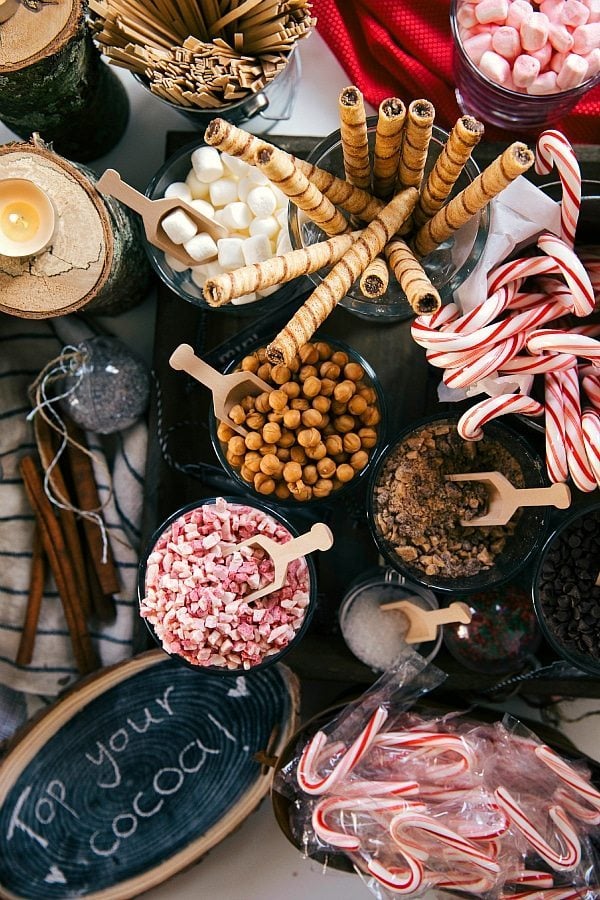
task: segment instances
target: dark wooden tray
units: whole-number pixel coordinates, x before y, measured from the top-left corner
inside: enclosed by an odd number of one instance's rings
[[[196,350],[219,369],[230,357],[231,350],[220,350],[222,344],[237,335],[251,343],[257,328],[270,327],[270,337],[288,320],[295,298],[311,289],[308,278],[295,281],[290,305],[280,321],[261,322],[259,309],[257,318],[201,310],[177,297],[163,284],[159,284],[154,349],[154,368],[158,389],[151,412],[145,524],[145,531],[149,536],[161,521],[184,504],[205,497],[232,492],[234,487],[221,470],[210,443],[207,423],[210,398],[207,391],[167,366],[170,353],[182,340],[195,345]],[[364,493],[356,492],[350,501],[330,504],[328,521],[338,539],[318,573],[319,603],[310,631],[285,660],[301,678],[365,684],[375,680],[372,671],[352,657],[337,629],[337,609],[351,580],[377,563],[377,551],[366,525]],[[436,391],[440,375],[426,361],[424,351],[410,339],[410,321],[382,324],[368,323],[337,307],[324,324],[323,333],[340,338],[361,352],[374,367],[385,391],[389,410],[388,434],[393,435],[401,426],[440,409]],[[543,668],[521,680],[517,677],[497,690],[498,677],[469,673],[442,649],[435,662],[449,675],[443,691],[479,695],[503,696],[517,690],[541,699],[558,695],[600,697],[600,681],[558,661],[545,645],[538,656]],[[600,147],[582,145],[576,149],[584,178],[600,178]],[[298,156],[306,156],[321,138],[275,136],[273,142]],[[166,158],[197,136],[190,132],[170,132],[167,137]],[[483,169],[506,145],[486,144],[477,149],[476,160]],[[311,520],[307,510],[297,509],[301,525]],[[537,435],[519,423],[527,437],[535,444]],[[586,502],[582,495],[575,502]]]

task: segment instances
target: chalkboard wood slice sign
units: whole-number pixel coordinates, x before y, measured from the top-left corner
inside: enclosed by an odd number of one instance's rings
[[[192,671],[158,651],[150,651],[86,679],[36,721],[16,741],[0,765],[0,896],[14,900],[54,900],[77,897],[117,900],[138,896],[197,860],[230,833],[253,811],[270,788],[271,774],[253,757],[262,750],[277,756],[297,727],[299,692],[296,676],[281,665],[230,679]]]

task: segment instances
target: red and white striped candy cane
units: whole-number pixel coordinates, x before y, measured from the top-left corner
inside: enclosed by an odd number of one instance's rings
[[[548,174],[555,165],[562,185],[561,218],[561,237],[572,247],[574,246],[576,230],[579,216],[581,201],[581,177],[580,168],[575,154],[571,145],[564,134],[556,130],[546,130],[538,138],[535,157],[535,171],[541,175]]]
[[[587,272],[572,248],[562,240],[548,232],[544,232],[539,236],[537,244],[540,249],[556,262],[566,282],[572,293],[573,309],[575,315],[583,317],[589,315],[594,310],[595,302],[594,290]]]
[[[531,257],[524,257],[502,263],[490,272],[488,276],[488,292],[492,293],[504,286],[516,282],[520,285],[525,278],[556,274],[561,271],[555,260],[547,256],[533,256]]]
[[[512,413],[520,413],[524,415],[535,417],[541,416],[544,411],[544,406],[529,396],[518,394],[504,394],[481,401],[473,406],[462,415],[457,426],[458,433],[464,440],[481,440],[484,435],[482,427],[488,422],[495,418]]]
[[[314,808],[311,820],[313,829],[316,835],[324,842],[343,849],[357,851],[362,844],[357,834],[339,830],[343,827],[343,822],[336,828],[329,824],[328,817],[335,812],[344,812],[359,813],[370,815],[376,812],[383,811],[393,814],[407,808],[407,802],[397,797],[383,797],[375,798],[367,795],[350,797],[345,796],[346,790],[344,785],[344,796],[327,797],[320,800]],[[424,804],[418,804],[419,809],[425,809]]]
[[[345,797],[362,796],[377,797],[391,795],[402,797],[407,796],[413,796],[419,793],[419,783],[413,780],[397,781],[355,780],[346,780],[343,785],[343,792]]]
[[[600,811],[600,793],[590,782],[578,773],[561,757],[545,744],[535,747],[535,755],[549,768],[570,788],[577,794],[587,800],[591,805]]]
[[[597,369],[599,375],[590,375],[584,374],[581,383],[589,401],[595,409],[600,410],[600,369]]]
[[[563,394],[559,371],[548,371],[545,376],[545,406],[546,410],[545,421],[546,463],[549,479],[555,483],[565,483],[568,477],[568,468]]]
[[[407,731],[380,733],[375,739],[375,745],[383,749],[394,750],[408,750],[405,759],[434,758],[452,752],[459,758],[455,761],[446,763],[441,762],[432,767],[429,773],[430,777],[436,779],[454,777],[472,768],[475,761],[473,752],[466,741],[456,735],[432,732]]]
[[[546,890],[540,890],[506,894],[502,893],[499,900],[582,900],[597,895],[593,892],[598,890],[598,885],[591,885],[579,888],[571,886]]]
[[[297,779],[300,787],[307,793],[314,795],[322,794],[329,790],[352,770],[368,750],[388,716],[387,710],[382,707],[378,707],[373,714],[369,722],[354,742],[336,762],[333,769],[327,776],[320,778],[316,773],[316,764],[318,760],[323,758],[323,753],[328,737],[322,732],[317,732],[304,749],[299,762],[297,772]]]
[[[461,891],[467,893],[472,893],[479,896],[485,894],[493,889],[496,883],[496,878],[484,872],[476,873],[438,873],[426,871],[425,876],[426,880],[441,890],[454,891]]]
[[[583,413],[581,422],[584,445],[588,462],[598,485],[600,488],[600,416],[597,411],[587,410]]]
[[[597,485],[593,470],[588,459],[583,433],[580,396],[577,369],[574,367],[556,374],[562,388],[567,456],[567,461],[570,475],[575,485],[583,492],[589,492],[595,489]]]
[[[513,826],[520,831],[537,853],[556,871],[571,871],[581,862],[581,846],[576,832],[572,824],[560,806],[553,806],[548,809],[548,814],[555,826],[559,837],[559,845],[565,848],[564,852],[560,850],[554,850],[535,827],[529,817],[525,814],[511,794],[501,786],[494,791],[498,803],[508,815]]]
[[[423,865],[409,854],[400,848],[407,867],[403,869],[397,866],[385,866],[376,859],[370,859],[367,863],[367,870],[376,880],[393,893],[408,894],[417,892],[423,883]]]
[[[475,361],[457,368],[446,370],[443,375],[443,381],[449,388],[465,388],[472,384],[501,370],[524,346],[526,339],[526,333],[514,335],[498,344]]]
[[[534,870],[522,870],[513,876],[511,875],[506,878],[506,883],[508,883],[519,886],[533,885],[538,888],[552,888],[554,885],[554,877],[550,873]]]
[[[571,354],[542,354],[534,356],[520,355],[513,358],[504,363],[499,371],[502,374],[511,373],[534,374],[543,374],[549,372],[555,372],[560,370],[569,368],[576,364],[576,357]]]
[[[584,805],[574,798],[571,792],[565,788],[559,788],[555,791],[553,796],[557,803],[564,808],[567,813],[571,814],[571,816],[589,825],[595,825],[600,824],[600,810],[595,808],[591,809]]]
[[[591,337],[560,329],[536,329],[527,337],[527,350],[532,353],[545,352],[570,353],[590,360],[595,363],[600,364],[600,342]]]
[[[453,856],[466,860],[473,865],[492,873],[497,874],[500,870],[499,864],[478,848],[474,843],[467,840],[451,829],[446,827],[433,817],[420,813],[414,812],[410,809],[397,813],[390,823],[390,833],[394,841],[401,847],[408,848],[410,852],[423,852],[422,847],[416,839],[407,836],[406,830],[414,830],[427,835],[444,846],[450,848]]]

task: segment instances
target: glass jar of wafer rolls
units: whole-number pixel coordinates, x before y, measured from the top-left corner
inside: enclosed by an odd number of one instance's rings
[[[431,252],[421,258],[420,262],[432,284],[437,290],[443,303],[451,300],[453,293],[473,271],[481,255],[488,236],[489,212],[485,207],[450,237]],[[387,289],[381,296],[371,299],[362,292],[358,280],[338,304],[354,314],[366,320],[397,321],[414,317],[415,312],[396,278],[391,275]],[[307,161],[339,178],[345,179],[344,161],[340,129],[323,139],[310,155]],[[294,205],[290,203],[288,223],[291,243],[295,250],[324,240],[324,233]],[[448,132],[433,124],[422,180],[424,186],[448,138]],[[452,188],[448,201],[470,184],[478,176],[480,169],[470,157]],[[374,153],[377,117],[367,118],[367,128],[371,161]],[[320,270],[309,276],[315,285],[320,284],[328,270]]]

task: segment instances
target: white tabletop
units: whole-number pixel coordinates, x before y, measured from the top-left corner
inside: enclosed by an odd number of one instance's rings
[[[342,900],[365,900],[371,895],[358,877],[332,871],[323,872],[321,866],[303,857],[284,837],[277,824],[268,799],[241,827],[212,851],[202,862],[146,894],[148,900],[280,900]],[[124,70],[116,70],[126,86],[131,104],[130,122],[123,138],[111,153],[90,165],[99,175],[108,167],[116,168],[125,180],[143,190],[164,160],[165,138],[167,130],[192,130],[191,124],[177,113],[157,102]],[[314,33],[301,47],[302,77],[291,119],[278,124],[270,133],[325,136],[337,127],[337,95],[350,80],[320,37]],[[102,320],[108,330],[131,342],[150,360],[152,350],[154,300],[151,296],[142,306],[117,318]],[[563,728],[581,749],[591,755],[599,757],[596,718]],[[600,705],[600,701],[582,701],[563,705],[571,716]],[[0,123],[0,144],[15,140],[15,135]]]

